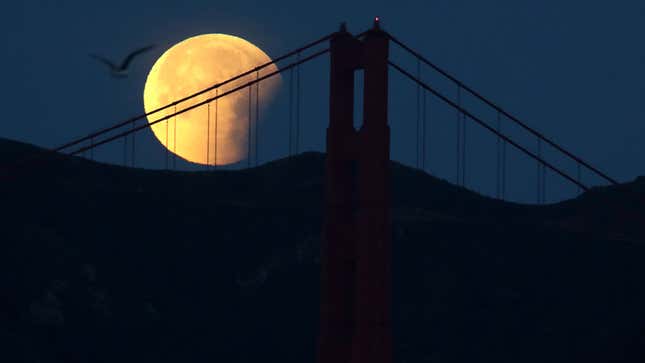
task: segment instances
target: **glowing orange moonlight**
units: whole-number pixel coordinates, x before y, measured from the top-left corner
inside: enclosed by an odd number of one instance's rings
[[[252,69],[271,60],[269,56],[253,44],[241,38],[224,34],[205,34],[186,39],[170,48],[156,61],[148,75],[144,90],[144,109],[148,112],[171,103],[177,100]],[[210,112],[206,104],[160,123],[151,126],[155,136],[168,150],[189,161],[202,164],[219,165],[235,163],[247,156],[249,90],[245,88],[210,103]],[[175,109],[180,110],[227,91],[256,78],[258,73],[253,74],[177,105]],[[280,76],[276,75],[259,83],[260,104],[265,107],[270,101],[281,81]],[[174,106],[149,116],[150,123],[174,112]],[[259,77],[278,70],[274,64],[259,71]],[[253,112],[255,112],[256,86],[253,85],[251,98]],[[255,120],[254,114],[251,119],[252,127]]]

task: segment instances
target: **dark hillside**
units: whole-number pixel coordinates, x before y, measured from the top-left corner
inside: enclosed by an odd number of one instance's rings
[[[324,154],[307,153],[244,171],[178,172],[130,169],[47,153],[41,161],[1,182],[0,293],[0,362],[261,362],[314,362],[318,321],[319,255]],[[644,208],[645,181],[639,180],[615,187],[594,189],[574,200],[542,207],[506,203],[476,194],[393,162],[394,323],[396,362],[642,362],[645,358],[645,291],[642,280],[645,275]],[[37,150],[32,146],[0,139],[0,163],[5,164]]]

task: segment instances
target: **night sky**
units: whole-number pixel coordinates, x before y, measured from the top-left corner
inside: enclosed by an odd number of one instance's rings
[[[142,95],[146,74],[154,62],[168,47],[190,36],[206,33],[225,33],[243,37],[274,57],[338,29],[339,22],[346,20],[350,31],[357,33],[369,27],[375,14],[381,16],[384,28],[521,119],[623,183],[643,174],[642,157],[645,151],[645,49],[642,36],[645,32],[645,2],[637,0],[625,0],[620,2],[543,0],[538,2],[510,0],[484,1],[471,0],[350,2],[346,1],[292,2],[139,0],[135,1],[24,1],[3,4],[2,24],[3,102],[0,136],[50,148],[143,111]],[[327,58],[302,67],[302,150],[322,150],[327,114]],[[416,87],[392,71],[391,91],[392,159],[415,166]],[[455,180],[455,113],[429,99],[428,171],[451,181]],[[467,187],[488,194],[495,192],[495,139],[474,126],[468,126]],[[261,162],[286,155],[287,146],[285,133],[287,86],[269,111],[263,125]],[[509,199],[530,202],[535,200],[535,164],[509,154]],[[129,79],[112,79],[104,67],[87,56],[94,52],[119,61],[131,50],[153,43],[159,47],[135,60]],[[149,131],[140,134],[140,167],[162,168],[163,153]],[[574,196],[576,189],[552,174],[547,177],[547,200],[552,201]],[[103,161],[120,163],[119,148],[107,148],[96,156]],[[392,59],[414,71],[417,64],[393,48]],[[533,148],[536,142],[518,132],[518,140]],[[436,85],[453,97],[456,90],[443,84]],[[493,123],[494,114],[481,109],[482,115]],[[575,165],[569,162],[560,165],[575,174]],[[583,173],[591,185],[601,182]],[[547,151],[556,163],[563,161]]]

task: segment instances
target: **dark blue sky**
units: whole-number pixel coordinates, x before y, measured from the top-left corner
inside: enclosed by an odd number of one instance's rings
[[[337,29],[339,21],[347,21],[351,31],[359,32],[370,26],[373,16],[380,15],[386,29],[506,109],[620,181],[628,181],[644,173],[642,159],[645,149],[645,49],[642,36],[645,32],[645,2],[637,0],[615,2],[543,0],[538,2],[510,0],[485,1],[467,0],[354,2],[344,1],[297,2],[213,1],[42,1],[28,0],[3,6],[2,24],[3,48],[3,121],[0,125],[0,136],[50,147],[143,111],[141,96],[146,74],[156,59],[169,46],[188,37],[204,33],[227,33],[248,39],[273,57]],[[326,60],[303,68],[303,119],[315,125],[303,133],[303,148],[319,148],[323,143],[326,106]],[[416,92],[412,83],[392,80],[398,99],[391,101],[393,158],[411,165],[415,164],[414,133]],[[495,140],[469,125],[467,185],[490,194],[494,189]],[[430,171],[451,181],[455,177],[454,117],[438,109],[430,121],[436,130],[429,157]],[[135,61],[131,78],[112,80],[101,66],[87,56],[92,51],[115,59],[142,45],[157,43],[159,48]],[[509,165],[510,184],[518,185],[508,192],[511,199],[533,201],[535,193],[535,166]],[[574,189],[554,176],[548,176],[548,200],[572,196]],[[270,111],[273,122],[285,124],[280,101]],[[266,159],[279,156],[287,146],[273,146],[267,141]],[[150,133],[139,136],[150,139],[150,148],[156,147]],[[400,63],[414,67],[414,63],[401,56]],[[576,171],[572,163],[564,163],[570,172]],[[519,137],[533,148],[532,139]],[[275,134],[284,134],[274,125]],[[392,57],[402,54],[393,50]]]

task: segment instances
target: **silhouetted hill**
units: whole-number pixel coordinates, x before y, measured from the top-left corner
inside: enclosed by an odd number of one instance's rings
[[[297,362],[314,361],[318,322],[319,256],[324,154],[307,153],[243,171],[175,172],[123,168],[50,153],[25,144],[0,139],[0,166],[34,152],[43,154],[42,162],[34,163],[1,181],[2,229],[0,248],[0,356],[2,362],[255,362],[264,361]],[[645,182],[641,180],[613,187],[593,189],[579,198],[543,207],[506,203],[467,191],[418,171],[393,162],[394,308],[395,361],[399,362],[641,362],[645,356],[645,294],[642,287],[645,253],[643,218]]]

